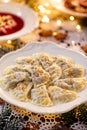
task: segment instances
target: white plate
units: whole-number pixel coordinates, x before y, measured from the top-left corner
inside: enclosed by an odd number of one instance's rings
[[[0,12],[10,13],[15,15],[22,19],[24,21],[24,25],[22,29],[14,33],[8,35],[0,36],[0,41],[4,40],[15,39],[26,34],[30,33],[38,24],[38,18],[35,12],[27,6],[26,5],[22,5],[17,3],[0,3]]]
[[[52,5],[59,10],[67,14],[68,14],[80,17],[87,17],[87,13],[82,13],[74,11],[69,9],[64,6],[64,2],[63,1],[65,0],[51,0]]]
[[[15,64],[14,60],[18,57],[23,56],[28,56],[34,54],[32,53],[41,52],[43,51],[44,52],[50,53],[56,56],[59,54],[62,55],[71,57],[75,62],[76,63],[83,65],[84,68],[87,69],[87,58],[83,55],[79,53],[63,48],[62,48],[55,44],[49,41],[45,42],[31,43],[28,44],[24,47],[23,48],[13,52],[9,53],[1,58],[0,61],[0,78],[2,77],[4,68],[10,65],[14,65]],[[83,103],[85,103],[87,100],[87,86],[84,90],[78,93],[78,98],[74,100],[67,103],[60,104],[50,107],[43,107],[35,105],[29,102],[25,103],[26,102],[21,102],[17,100],[12,96],[8,93],[10,92],[4,91],[1,87],[0,90],[0,94],[1,98],[10,103],[20,107],[31,111],[31,112],[40,113],[63,113],[68,111]]]

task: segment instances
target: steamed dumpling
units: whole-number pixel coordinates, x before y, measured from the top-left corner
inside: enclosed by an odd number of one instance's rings
[[[53,80],[55,77],[60,78],[62,74],[62,72],[61,67],[54,63],[55,64],[53,64],[46,69],[46,70],[50,75]]]
[[[54,85],[55,85],[61,88],[75,91],[77,92],[82,90],[86,87],[87,81],[87,79],[84,77],[80,77],[82,78],[73,78],[59,79],[55,79],[54,81]]]
[[[29,76],[27,72],[15,72],[15,73],[4,76],[0,79],[0,85],[3,89],[7,89],[16,87],[16,84],[21,81],[28,80],[26,81],[30,80],[29,77]]]
[[[58,103],[63,103],[71,101],[77,98],[77,93],[76,92],[64,89],[61,88],[57,86],[49,86],[48,89],[49,94],[52,100],[55,104]]]
[[[35,65],[35,66],[39,65],[39,64],[38,60],[32,57],[26,56],[24,57],[19,57],[16,59],[16,63],[24,65],[24,64],[31,65]]]
[[[56,61],[56,57],[51,55],[47,53],[35,53],[37,54],[33,55],[36,59],[38,59],[43,68],[45,69],[49,67],[51,65]]]
[[[84,68],[80,65],[78,64],[76,64],[71,67],[63,71],[62,79],[63,78],[70,78],[68,77],[75,78],[84,77],[85,73],[85,72]]]
[[[46,106],[52,106],[53,104],[50,98],[46,89],[46,86],[40,86],[42,87],[32,89],[31,92],[31,97],[32,103],[37,104],[35,105]]]
[[[29,83],[23,82],[19,82],[15,88],[14,89],[10,89],[10,93],[13,94],[14,97],[19,100],[22,101],[26,102],[29,101],[29,94],[32,87],[32,83],[30,81]]]
[[[62,69],[63,70],[67,69],[68,68],[72,67],[73,61],[70,57],[61,56],[57,56],[56,64],[60,66]]]
[[[31,78],[34,85],[34,87],[38,87],[42,85],[43,84],[45,84],[49,81],[50,77],[49,73],[48,73],[40,66],[36,67],[32,67],[31,70]]]
[[[7,67],[4,69],[4,75],[7,75],[15,72],[19,72],[22,71],[22,72],[26,71],[25,67],[21,65],[11,65]]]

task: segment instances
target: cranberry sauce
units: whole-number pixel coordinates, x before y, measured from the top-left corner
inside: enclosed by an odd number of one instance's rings
[[[24,25],[24,22],[20,17],[13,14],[9,13],[0,12],[0,36],[2,36],[14,33],[22,29]]]

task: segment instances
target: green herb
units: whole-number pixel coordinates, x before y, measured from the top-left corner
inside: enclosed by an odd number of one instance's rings
[[[76,113],[76,109],[72,110],[66,113],[62,114],[61,118],[64,123],[68,126],[72,125],[73,123],[77,122]]]
[[[80,121],[86,124],[87,124],[87,105],[80,105],[78,109],[78,112],[77,117],[79,120]]]
[[[74,109],[68,112],[61,115],[61,120],[68,126],[72,125],[74,123],[79,121],[85,123],[83,124],[87,124],[87,105],[83,104],[85,105],[81,105]]]
[[[11,114],[11,109],[7,108],[3,109],[3,110],[0,116],[0,130],[22,130],[23,126],[23,119],[19,114],[18,117],[16,117],[12,115]]]

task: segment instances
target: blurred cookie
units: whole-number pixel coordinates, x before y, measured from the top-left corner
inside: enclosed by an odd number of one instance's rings
[[[39,34],[40,36],[47,37],[52,35],[52,30],[44,30],[42,29]]]
[[[53,35],[57,40],[62,40],[66,39],[67,35],[66,33],[58,32],[54,32]]]
[[[81,46],[81,48],[86,54],[87,52],[87,45],[83,45],[85,46]]]

